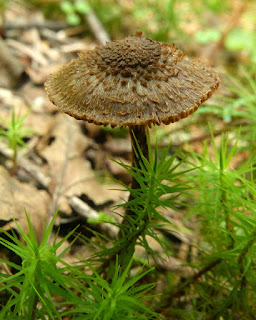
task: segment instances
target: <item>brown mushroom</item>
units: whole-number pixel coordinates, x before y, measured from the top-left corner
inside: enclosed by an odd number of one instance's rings
[[[45,86],[50,100],[62,111],[76,118],[100,125],[123,126],[129,127],[134,147],[136,150],[135,138],[146,159],[148,159],[146,135],[147,128],[154,124],[160,125],[162,123],[167,124],[178,121],[188,116],[197,110],[200,105],[209,98],[218,87],[220,82],[219,78],[215,71],[199,62],[186,58],[181,50],[176,49],[174,44],[165,44],[143,37],[141,33],[131,36],[124,39],[108,43],[106,45],[97,47],[93,50],[81,53],[78,58],[73,60],[54,74],[46,81]],[[139,159],[135,159],[137,152],[133,152],[133,164],[139,167]],[[134,179],[132,188],[139,187]]]

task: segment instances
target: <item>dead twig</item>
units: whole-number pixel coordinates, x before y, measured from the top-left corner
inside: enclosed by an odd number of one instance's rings
[[[8,44],[12,47],[20,52],[20,54],[26,55],[27,56],[39,64],[39,65],[44,66],[48,65],[48,61],[40,51],[26,45],[18,41],[12,39],[8,39]]]
[[[73,196],[69,199],[69,203],[71,207],[81,215],[87,219],[91,218],[95,219],[99,219],[99,214],[96,210],[92,209],[89,205],[77,197]],[[97,225],[99,226],[99,228],[106,232],[112,239],[116,239],[118,232],[118,227],[110,223],[101,223]]]
[[[102,24],[93,11],[94,10],[90,10],[90,12],[86,15],[86,19],[89,26],[95,37],[99,42],[101,44],[105,44],[105,43],[110,41],[110,38],[108,34],[104,28]]]
[[[15,29],[24,30],[28,30],[32,28],[40,29],[50,29],[56,31],[62,30],[63,29],[68,28],[68,24],[64,22],[51,21],[47,20],[46,21],[38,22],[34,21],[26,22],[14,22],[16,23],[10,22],[6,22],[4,26],[4,30],[6,31],[10,31]]]

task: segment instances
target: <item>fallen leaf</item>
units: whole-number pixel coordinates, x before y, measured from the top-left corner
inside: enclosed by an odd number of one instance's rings
[[[44,226],[48,216],[48,209],[50,198],[46,191],[36,189],[36,188],[26,183],[22,183],[15,178],[10,176],[8,172],[4,167],[0,166],[0,197],[1,209],[0,216],[1,224],[5,230],[12,228],[17,229],[15,222],[12,219],[14,218],[24,231],[27,232],[28,228],[25,211],[27,212],[30,218],[38,240],[40,242],[43,230],[42,226]]]
[[[85,151],[89,145],[90,139],[83,134],[79,125],[79,121],[76,120],[63,114],[57,114],[54,128],[51,134],[51,143],[40,152],[41,156],[46,160],[49,167],[49,174],[52,179],[49,190],[55,200],[55,207],[61,205],[61,210],[70,214],[72,210],[69,204],[69,198],[73,196],[80,196],[85,193],[95,204],[101,204],[112,199],[115,203],[120,201],[123,196],[123,192],[116,190],[109,190],[120,188],[120,186],[112,184],[108,184],[107,186],[102,185],[99,180],[97,180],[95,173],[91,166],[90,162],[85,157]]]

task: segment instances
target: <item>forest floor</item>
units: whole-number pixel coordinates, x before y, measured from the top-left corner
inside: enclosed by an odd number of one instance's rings
[[[13,149],[8,139],[3,136],[0,140],[0,226],[5,230],[15,229],[18,233],[14,219],[24,231],[28,230],[26,212],[28,213],[39,242],[42,236],[44,224],[49,223],[57,209],[59,214],[55,220],[53,238],[58,234],[59,239],[79,225],[76,231],[88,239],[95,237],[94,231],[115,240],[118,230],[112,223],[92,223],[91,221],[114,219],[120,221],[123,213],[121,209],[113,209],[117,205],[127,200],[129,195],[118,182],[119,180],[127,184],[131,183],[131,178],[124,168],[112,160],[118,160],[131,165],[131,145],[127,129],[104,127],[77,120],[59,112],[49,100],[44,88],[44,83],[49,75],[76,57],[79,52],[93,49],[102,39],[83,35],[88,26],[70,27],[63,23],[46,21],[40,10],[15,5],[7,8],[5,14],[6,26],[0,39],[0,54],[2,58],[0,65],[0,128],[8,131],[15,116],[15,122],[24,122],[19,130],[29,129],[23,136],[24,145],[19,147],[17,155],[17,166],[13,161]],[[179,232],[169,227],[167,237],[176,249],[175,256],[167,256],[158,242],[153,239],[148,239],[151,249],[159,254],[160,259],[149,261],[152,265],[164,271],[173,271],[177,278],[192,276],[192,269],[186,263],[193,256],[197,256],[196,248],[193,244],[198,241],[196,232],[187,232],[197,228],[196,221],[187,222],[181,212],[169,209],[164,212],[164,217],[179,228]],[[211,139],[211,134],[206,123],[213,118],[206,114],[196,115],[167,126],[163,125],[152,129],[150,133],[152,144],[158,137],[165,137],[159,142],[160,147],[167,146],[172,141],[170,152],[174,152],[182,146],[184,151],[202,152],[203,139]],[[63,259],[70,264],[76,264],[79,260],[88,258],[92,252],[78,238]],[[218,97],[226,93],[224,71],[221,65],[218,70],[222,83],[216,95],[208,103],[213,104]],[[213,129],[217,143],[222,132],[228,126],[224,119],[218,119]],[[217,47],[206,46],[200,53],[200,57],[209,63],[209,58],[215,55]],[[239,163],[248,157],[248,153],[244,149],[235,159]],[[145,250],[138,246],[135,254],[140,258],[146,258]],[[5,258],[6,252],[0,250],[0,255]],[[68,241],[62,246],[69,246]]]

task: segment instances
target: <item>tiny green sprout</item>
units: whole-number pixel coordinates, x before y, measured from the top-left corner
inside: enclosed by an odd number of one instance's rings
[[[23,115],[18,114],[17,116],[14,109],[13,110],[11,116],[11,120],[7,121],[0,117],[0,120],[6,128],[7,129],[0,129],[0,136],[1,136],[7,139],[9,148],[13,151],[12,158],[12,163],[11,174],[15,174],[17,167],[17,158],[18,148],[20,147],[24,147],[26,144],[24,140],[24,138],[33,133],[34,132],[33,130],[28,128],[24,128],[24,123],[27,117],[30,112],[30,110]]]
[[[87,222],[93,224],[106,223],[110,222],[108,223],[114,223],[115,221],[115,219],[109,215],[105,213],[100,211],[98,217],[89,218],[87,221]]]

